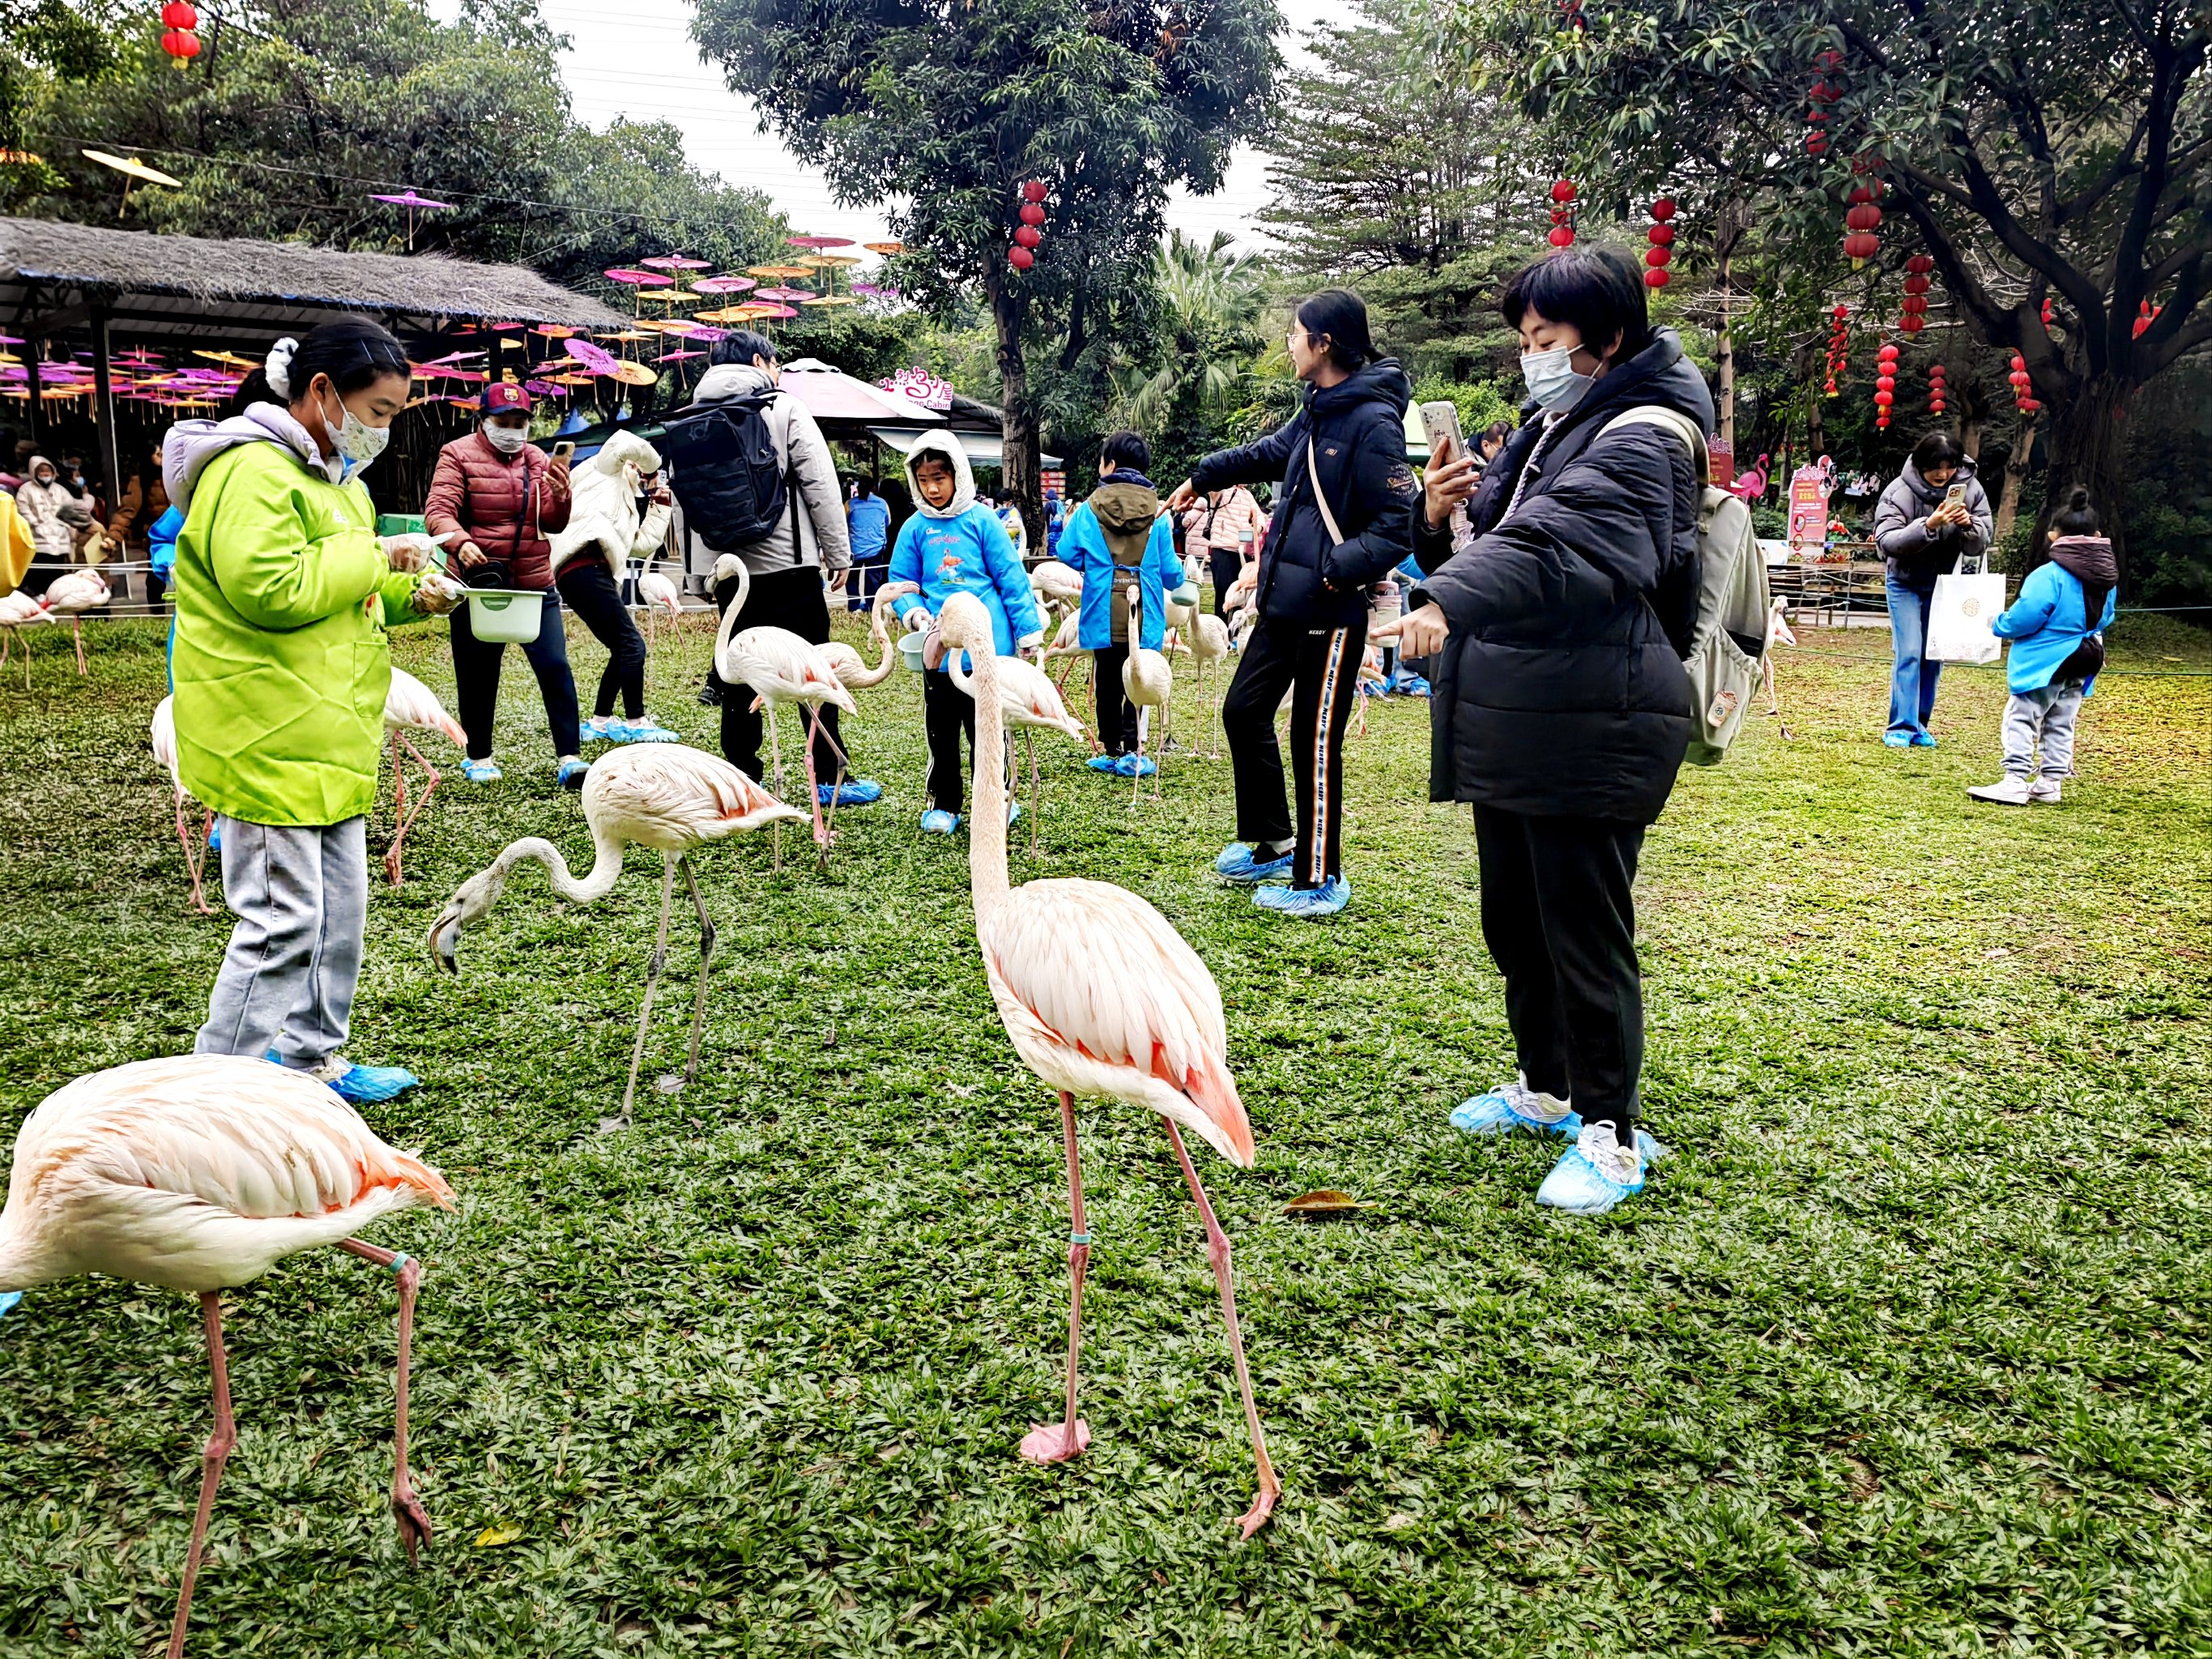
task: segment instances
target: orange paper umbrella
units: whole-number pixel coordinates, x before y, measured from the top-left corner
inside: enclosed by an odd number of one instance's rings
[[[903,252],[903,243],[897,240],[884,240],[866,243],[861,245],[866,251],[886,256],[899,254]]]
[[[618,365],[614,377],[623,383],[634,386],[650,386],[658,382],[659,375],[653,369],[642,363],[625,361]]]
[[[747,274],[757,277],[781,281],[805,277],[813,274],[811,267],[792,264],[779,264],[747,268]]]
[[[805,307],[842,307],[860,303],[854,297],[846,295],[825,295],[810,298],[799,302]]]

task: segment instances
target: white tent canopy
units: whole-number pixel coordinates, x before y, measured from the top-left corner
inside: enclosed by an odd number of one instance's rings
[[[996,468],[1003,467],[1003,439],[997,434],[957,428],[951,434],[958,440],[972,464]],[[872,435],[904,456],[927,430],[944,428],[898,425],[872,425],[867,428]],[[1062,458],[1045,453],[1040,459],[1042,467],[1057,469],[1064,465]]]

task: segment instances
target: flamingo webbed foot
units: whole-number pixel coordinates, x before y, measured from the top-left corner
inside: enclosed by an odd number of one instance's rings
[[[1268,1521],[1281,1489],[1281,1482],[1271,1476],[1263,1485],[1253,1506],[1239,1521],[1243,1538],[1248,1540]]]
[[[1065,1423],[1035,1425],[1018,1444],[1018,1452],[1024,1461],[1046,1466],[1074,1459],[1086,1450],[1091,1442],[1091,1431],[1086,1420],[1078,1419],[1072,1424]]]
[[[392,1510],[398,1527],[401,1542],[412,1567],[419,1565],[419,1551],[429,1545],[432,1531],[428,1517],[404,1471],[394,1480],[390,1499]]]

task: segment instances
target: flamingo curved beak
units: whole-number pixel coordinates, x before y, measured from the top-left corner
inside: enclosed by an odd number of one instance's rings
[[[948,648],[942,635],[941,624],[933,624],[926,636],[923,649],[924,664],[927,671],[935,672],[942,665]]]
[[[457,951],[462,932],[462,925],[457,909],[449,906],[433,925],[428,936],[428,948],[434,961],[448,973],[458,977]]]

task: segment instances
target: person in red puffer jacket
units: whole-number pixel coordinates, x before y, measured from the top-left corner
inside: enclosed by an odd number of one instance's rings
[[[539,635],[521,647],[538,681],[556,756],[556,777],[564,787],[580,788],[586,766],[580,757],[580,724],[573,676],[568,664],[559,594],[554,586],[549,537],[567,526],[572,506],[568,463],[550,459],[527,441],[532,399],[525,387],[511,383],[493,383],[483,393],[479,429],[441,449],[426,507],[427,528],[445,547],[461,579],[474,587],[517,589],[544,593]],[[477,783],[495,781],[501,775],[493,757],[494,727],[504,645],[475,638],[465,606],[453,612],[452,641],[459,718],[468,740],[463,775]]]

